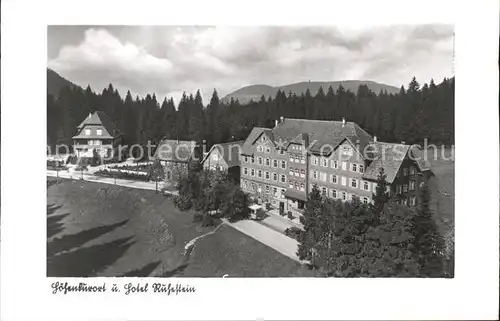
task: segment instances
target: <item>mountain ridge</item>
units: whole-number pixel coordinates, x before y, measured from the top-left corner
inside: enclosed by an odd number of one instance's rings
[[[61,89],[67,86],[75,88],[82,88],[77,85],[66,79],[53,70],[49,68],[47,68],[47,94],[49,94],[57,98]]]
[[[321,86],[326,93],[330,85],[334,91],[342,84],[345,89],[350,91],[356,93],[360,85],[366,85],[372,91],[378,94],[381,90],[385,90],[390,94],[395,94],[399,92],[400,88],[369,80],[344,80],[340,81],[306,81],[278,86],[272,86],[263,84],[249,85],[232,92],[221,99],[222,102],[226,103],[230,102],[231,98],[236,99],[242,104],[247,104],[252,100],[258,102],[263,94],[267,100],[268,96],[274,97],[279,90],[284,91],[287,96],[289,92],[299,95],[306,92],[307,88],[314,97]]]

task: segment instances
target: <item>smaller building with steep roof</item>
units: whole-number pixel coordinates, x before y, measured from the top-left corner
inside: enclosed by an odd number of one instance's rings
[[[93,113],[89,113],[88,117],[83,120],[77,128],[77,134],[72,137],[73,141],[73,150],[77,157],[93,157],[95,150],[100,157],[111,157],[114,149],[117,145],[121,143],[122,136],[111,119],[102,111],[96,111]]]

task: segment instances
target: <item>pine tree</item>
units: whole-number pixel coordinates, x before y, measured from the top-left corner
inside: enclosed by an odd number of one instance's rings
[[[388,184],[386,180],[386,176],[385,172],[383,168],[381,168],[380,167],[377,181],[377,185],[375,191],[372,195],[373,202],[372,209],[375,214],[375,215],[379,215],[381,212],[384,206],[387,202],[389,198],[388,196],[387,189]]]
[[[420,272],[422,276],[429,277],[443,277],[444,248],[445,249],[444,239],[439,232],[430,207],[431,198],[429,188],[427,183],[424,183],[420,189],[419,208],[418,206],[417,214],[414,219],[413,228],[412,232],[415,238],[414,245],[414,251],[418,258],[418,262],[420,266]]]
[[[312,266],[316,266],[315,258],[318,245],[322,238],[322,228],[321,224],[322,214],[322,196],[317,186],[315,184],[309,195],[305,207],[304,214],[300,217],[300,221],[304,228],[304,230],[299,237],[299,244],[297,254],[301,260],[309,260]]]

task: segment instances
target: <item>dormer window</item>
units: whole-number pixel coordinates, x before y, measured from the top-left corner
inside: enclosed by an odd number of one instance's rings
[[[90,129],[85,129],[85,135],[88,136],[89,136],[91,132]]]
[[[97,129],[96,131],[98,136],[101,136],[102,134],[102,130],[101,129]]]
[[[262,136],[262,139],[261,139],[264,143],[266,140],[266,136]]]

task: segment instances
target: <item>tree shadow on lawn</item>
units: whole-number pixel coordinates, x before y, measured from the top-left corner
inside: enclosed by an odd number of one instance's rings
[[[47,244],[47,256],[49,257],[61,252],[73,249],[74,248],[79,247],[88,242],[102,235],[110,232],[117,228],[126,224],[130,220],[128,219],[109,225],[104,225],[88,229],[74,234],[66,235],[54,239]],[[48,233],[49,236],[49,230]]]
[[[50,204],[48,204],[47,207],[47,215],[50,215],[54,213],[54,212],[62,207],[62,205]]]
[[[158,266],[161,262],[162,261],[155,261],[157,262],[152,262],[146,265],[142,268],[130,271],[120,276],[121,277],[148,277]]]
[[[183,272],[189,264],[185,263],[169,271],[167,271],[162,274],[157,276],[158,277],[162,278],[166,278],[170,277],[179,276],[178,274]]]
[[[53,256],[47,258],[47,277],[94,277],[99,273],[122,257],[125,253],[135,242],[131,236],[106,243],[89,247],[85,247]]]
[[[61,221],[67,216],[71,213],[64,213],[66,214],[48,216],[47,221],[47,238],[49,238],[63,231],[63,223],[59,222]]]

